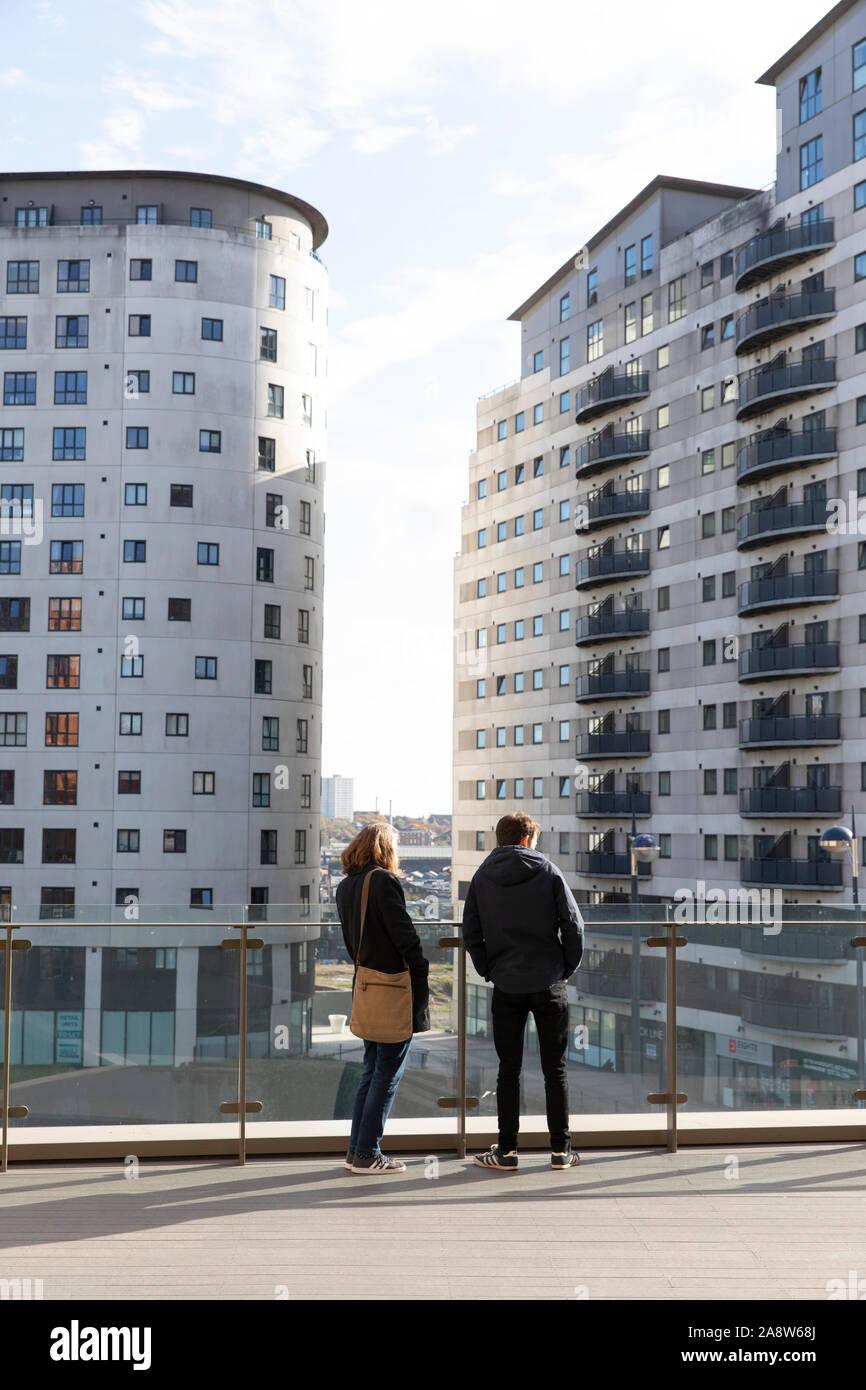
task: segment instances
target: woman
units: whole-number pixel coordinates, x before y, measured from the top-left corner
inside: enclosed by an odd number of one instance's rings
[[[408,968],[412,985],[413,1033],[429,1029],[428,963],[423,955],[420,939],[406,910],[404,893],[398,877],[397,832],[387,823],[373,823],[364,827],[353,839],[341,856],[346,876],[337,887],[336,900],[346,949],[354,964],[357,955],[363,883],[368,872],[375,870],[371,876],[360,965],[394,975]],[[364,1040],[364,1064],[354,1103],[351,1131],[345,1166],[351,1173],[375,1176],[404,1172],[407,1165],[382,1154],[379,1145],[411,1045],[411,1036],[395,1044]]]

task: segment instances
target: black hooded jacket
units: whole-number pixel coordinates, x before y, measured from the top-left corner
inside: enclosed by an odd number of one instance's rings
[[[430,1030],[428,979],[428,962],[424,956],[420,939],[406,908],[403,888],[397,876],[379,867],[371,878],[361,953],[360,965],[393,975],[408,967],[410,973],[413,1007],[413,1033]],[[339,884],[336,891],[336,901],[345,947],[353,963],[356,957],[360,927],[361,901],[364,878],[372,864],[364,868],[352,870]]]
[[[583,952],[583,920],[573,896],[558,868],[539,852],[518,845],[497,847],[482,863],[472,879],[465,899],[462,927],[464,940],[477,973],[508,994],[540,991],[569,976],[578,968]]]

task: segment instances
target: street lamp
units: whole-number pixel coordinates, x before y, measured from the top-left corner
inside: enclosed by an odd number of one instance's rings
[[[631,1043],[633,1074],[633,1092],[636,1110],[640,1105],[641,1052],[640,1043],[640,923],[638,913],[638,864],[652,861],[659,856],[660,846],[655,836],[647,833],[637,834],[635,813],[633,809],[630,843],[631,902],[632,910],[631,993]]]
[[[842,825],[832,826],[821,834],[818,844],[831,853],[846,853],[850,855],[852,867],[852,895],[855,909],[859,907],[859,884],[855,813],[852,805],[852,830]],[[863,949],[858,947],[856,954],[857,1031],[857,1053],[858,1088],[861,1092],[866,1086],[866,999],[864,989]]]

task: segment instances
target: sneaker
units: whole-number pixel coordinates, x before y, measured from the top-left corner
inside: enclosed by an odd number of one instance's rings
[[[387,1175],[406,1171],[406,1164],[380,1153],[369,1159],[362,1158],[356,1155],[350,1171],[355,1174],[374,1176]]]
[[[518,1156],[516,1151],[511,1151],[503,1154],[498,1145],[493,1145],[488,1151],[475,1155],[474,1160],[475,1165],[485,1168],[492,1168],[504,1171],[518,1171]]]
[[[351,1171],[355,1160],[355,1153],[351,1149],[347,1151],[344,1162],[344,1166],[347,1171]]]
[[[579,1154],[570,1148],[564,1153],[551,1152],[551,1168],[557,1170],[579,1165]]]

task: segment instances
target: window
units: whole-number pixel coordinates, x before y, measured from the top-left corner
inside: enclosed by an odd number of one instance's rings
[[[799,80],[799,120],[801,124],[821,113],[822,107],[822,69],[819,67]]]
[[[81,631],[81,598],[62,598],[49,598],[48,631]]]
[[[51,512],[52,516],[67,517],[79,517],[84,515],[84,484],[53,484],[52,489],[52,503]]]
[[[704,413],[714,408],[715,402],[715,386],[710,386],[701,389],[701,411]]]
[[[603,355],[604,348],[603,341],[603,321],[597,321],[587,326],[587,362],[597,359]]]
[[[476,800],[484,800],[486,797],[486,785],[484,781],[480,779],[476,781]]]
[[[543,528],[543,509],[539,508],[534,510],[532,516],[532,526],[533,532]]]
[[[657,670],[660,672],[670,672],[670,649],[666,647],[657,649]]]
[[[737,793],[738,785],[737,768],[725,768],[723,771],[723,793],[728,795]]]
[[[560,375],[565,375],[571,370],[570,357],[570,337],[566,337],[560,340]]]
[[[198,208],[194,207],[190,209],[190,225],[195,227],[212,228],[212,209]]]
[[[596,267],[588,271],[587,276],[587,297],[586,303],[589,308],[596,303],[598,298],[598,272]]]
[[[82,225],[102,225],[103,217],[103,209],[101,206],[89,205],[81,209],[80,221]]]
[[[661,429],[669,426],[669,405],[665,404],[658,407],[657,412],[657,428]]]
[[[707,602],[714,601],[716,596],[716,589],[715,576],[703,577],[702,584],[702,601]]]
[[[736,576],[735,571],[727,571],[722,574],[722,585],[721,594],[722,598],[734,597],[736,589]]]
[[[49,654],[46,659],[46,689],[80,689],[80,657],[76,655]]]
[[[6,290],[8,294],[39,293],[39,261],[7,261],[7,279]]]
[[[715,329],[714,324],[704,325],[701,329],[701,349],[704,350],[714,346],[715,338]]]
[[[51,541],[49,556],[49,573],[55,574],[76,573],[83,573],[83,541]]]
[[[306,394],[302,394],[301,399],[301,423],[306,426],[312,427],[312,397]]]
[[[203,317],[201,321],[201,336],[202,340],[213,341],[223,341],[223,320],[219,319]]]
[[[702,264],[700,270],[700,282],[701,288],[707,287],[713,283],[714,279],[714,270],[715,262],[711,260]]]
[[[658,611],[667,611],[670,607],[670,588],[667,586],[660,586],[657,590],[657,605]]]
[[[501,522],[497,524],[497,542],[504,542],[507,537],[507,522]]]
[[[256,581],[261,582],[274,583],[274,553],[273,549],[258,547],[256,554]]]
[[[866,84],[866,38],[853,45],[853,89],[858,90]]]
[[[143,620],[145,616],[145,597],[122,597],[122,620],[129,621]]]
[[[703,706],[703,730],[715,730],[717,726],[716,704]]]
[[[670,527],[667,525],[657,528],[657,549],[662,550],[670,547]]]
[[[525,689],[525,677],[524,673],[520,672],[514,674],[513,686],[514,694],[523,693]]]
[[[141,773],[138,769],[134,771],[118,771],[118,785],[117,790],[119,795],[137,795],[141,793]]]
[[[299,508],[299,531],[301,535],[311,535],[311,503],[306,501],[301,501]]]
[[[269,808],[271,804],[270,791],[270,773],[253,773],[252,796],[252,807]]]
[[[669,283],[668,290],[668,321],[673,322],[686,315],[686,275],[681,275]]]
[[[128,321],[129,325],[128,330],[129,336],[151,336],[151,315],[143,315],[131,314]]]
[[[722,533],[733,532],[736,528],[736,508],[732,506],[722,509],[721,517],[722,528]]]
[[[315,557],[304,556],[304,590],[313,592],[315,588]]]
[[[559,411],[561,415],[569,412],[571,408],[571,391],[560,392],[559,401]],[[535,460],[536,465],[542,462],[540,460]],[[539,476],[538,471],[533,476]]]
[[[4,406],[27,405],[36,405],[37,376],[35,372],[4,372],[4,395],[3,402]]]
[[[268,384],[267,391],[267,416],[282,419],[284,416],[284,391],[283,387],[275,384]]]
[[[539,799],[543,797],[543,778],[539,777],[534,777],[532,780],[532,795],[533,799]]]
[[[212,909],[213,905],[213,888],[205,887],[193,888],[190,891],[190,908]]]
[[[195,390],[195,374],[191,373],[174,371],[172,374],[172,394],[194,394]]]
[[[170,507],[187,507],[191,508],[193,505],[193,485],[172,483],[170,486]]]
[[[706,539],[715,536],[716,531],[715,522],[715,513],[704,513],[701,519],[701,530],[702,538]]]
[[[0,350],[26,349],[27,343],[27,318],[16,316],[1,316],[0,321]]]
[[[670,796],[671,792],[671,776],[669,771],[660,771],[658,774],[658,794],[661,796]]]
[[[265,327],[260,328],[260,359],[272,362],[277,362],[277,330]]]
[[[500,442],[507,437],[507,421],[502,420],[498,422],[497,431],[497,437]]]
[[[487,483],[486,479],[480,479],[477,484],[477,496],[478,500],[483,500],[487,495]]]
[[[217,657],[195,656],[194,671],[195,679],[217,679]]]
[[[254,694],[272,694],[272,677],[273,663],[269,660],[255,659],[254,664]]]
[[[21,541],[0,541],[0,574],[20,574],[21,558]]]
[[[716,663],[716,639],[704,640],[702,646],[702,666],[708,666]]]
[[[534,373],[542,370],[544,363],[543,358],[544,356],[543,351],[538,351],[533,354],[533,371]]]
[[[54,372],[54,404],[87,404],[87,371],[80,372]]]
[[[635,244],[625,247],[624,258],[624,282],[625,286],[629,286],[634,283],[637,277],[637,249]]]
[[[157,205],[137,205],[136,210],[136,223],[142,225],[154,225],[158,223],[159,219],[158,214],[159,210]]]
[[[823,139],[820,135],[800,146],[800,189],[804,190],[821,180],[823,176]],[[856,115],[854,119],[855,137],[855,159],[860,157],[857,152],[857,119]]]
[[[515,433],[523,432],[525,425],[525,412],[521,411],[515,415]]]
[[[77,712],[65,712],[61,713],[47,713],[45,719],[45,746],[78,746],[79,716]],[[25,737],[19,742],[26,743],[26,715],[23,716]]]
[[[704,860],[718,860],[718,836],[715,834],[704,834]]]
[[[199,435],[199,451],[204,452],[221,453],[221,431],[215,430],[200,430]]]
[[[27,740],[27,718],[26,714],[0,714],[0,746],[26,746]],[[46,716],[46,719],[62,717],[61,716]],[[77,715],[74,716],[77,722]]]
[[[146,540],[126,540],[123,544],[123,559],[124,563],[146,563]]]
[[[858,425],[866,423],[866,397],[862,396],[856,399],[856,422]]]
[[[85,315],[75,316],[56,316],[55,348],[84,348],[88,346],[89,336],[89,316]]]
[[[0,486],[0,534],[4,530],[3,523],[24,518],[34,518],[34,489],[32,484],[19,484],[5,483]]]
[[[544,408],[543,403],[538,403],[533,408],[533,424],[538,424],[543,422],[544,414]]]
[[[197,547],[197,563],[200,565],[219,565],[219,543],[198,542]]]
[[[58,260],[57,267],[57,293],[64,293],[88,292],[90,288],[90,260]]]
[[[255,235],[257,239],[263,239],[268,240],[272,239],[272,226],[265,218],[255,219]]]
[[[121,713],[119,716],[119,734],[122,736],[139,736],[142,734],[143,722],[143,718],[142,714],[138,712],[132,713]]]
[[[715,450],[711,448],[701,452],[701,471],[702,475],[711,474],[715,469]]]
[[[561,555],[559,558],[559,576],[564,577],[570,575],[570,555]]]
[[[258,454],[257,463],[258,469],[271,472],[275,472],[275,439],[266,437],[258,437]]]
[[[571,617],[570,610],[560,610],[559,615],[559,631],[569,631],[571,626]]]
[[[537,615],[532,617],[532,633],[533,637],[543,635],[543,615]]]
[[[503,470],[497,473],[497,491],[499,492],[504,491],[507,485],[507,472]]]
[[[143,677],[143,656],[122,656],[120,666],[120,676],[123,678],[139,678]]]
[[[543,671],[539,669],[533,671],[532,676],[532,690],[539,690],[543,689]]]
[[[17,689],[18,655],[2,655],[0,659],[0,689]]]
[[[670,734],[670,709],[661,709],[657,711],[657,732],[660,734]]]
[[[866,253],[861,252],[854,257],[854,278],[855,282],[866,278]]]
[[[641,276],[645,277],[651,274],[653,270],[653,236],[650,234],[641,239]]]
[[[302,695],[304,699],[312,700],[313,696],[313,665],[304,665],[302,669],[303,682]]]
[[[269,307],[280,309],[285,309],[285,296],[286,282],[284,277],[272,275],[269,278]]]
[[[539,561],[533,563],[533,584],[542,582],[543,578],[543,562]]]
[[[543,741],[543,727],[541,723],[534,723],[532,726],[532,741],[533,745],[540,745]]]
[[[281,609],[279,605],[264,604],[264,620],[263,637],[273,639],[279,639],[281,635]]]
[[[142,394],[150,393],[150,370],[132,370],[127,372],[124,385],[124,394],[127,399],[135,399]]]
[[[175,281],[183,283],[196,283],[198,264],[196,261],[175,259]]]
[[[559,303],[559,322],[566,322],[570,317],[570,293],[561,296]]]
[[[176,621],[191,622],[191,599],[183,597],[169,597],[167,615],[168,621],[172,622]]]
[[[636,303],[634,302],[626,304],[624,310],[624,332],[625,342],[629,343],[635,340],[637,336]]]
[[[75,863],[76,855],[76,832],[73,828],[69,830],[59,829],[43,829],[42,836],[42,863]]]
[[[309,644],[310,629],[309,624],[309,619],[310,615],[308,610],[298,609],[298,644]]]
[[[129,277],[131,281],[152,281],[152,259],[144,259],[134,258],[130,260],[130,268]]]
[[[84,460],[86,453],[86,428],[53,428],[52,458],[56,461]]]

